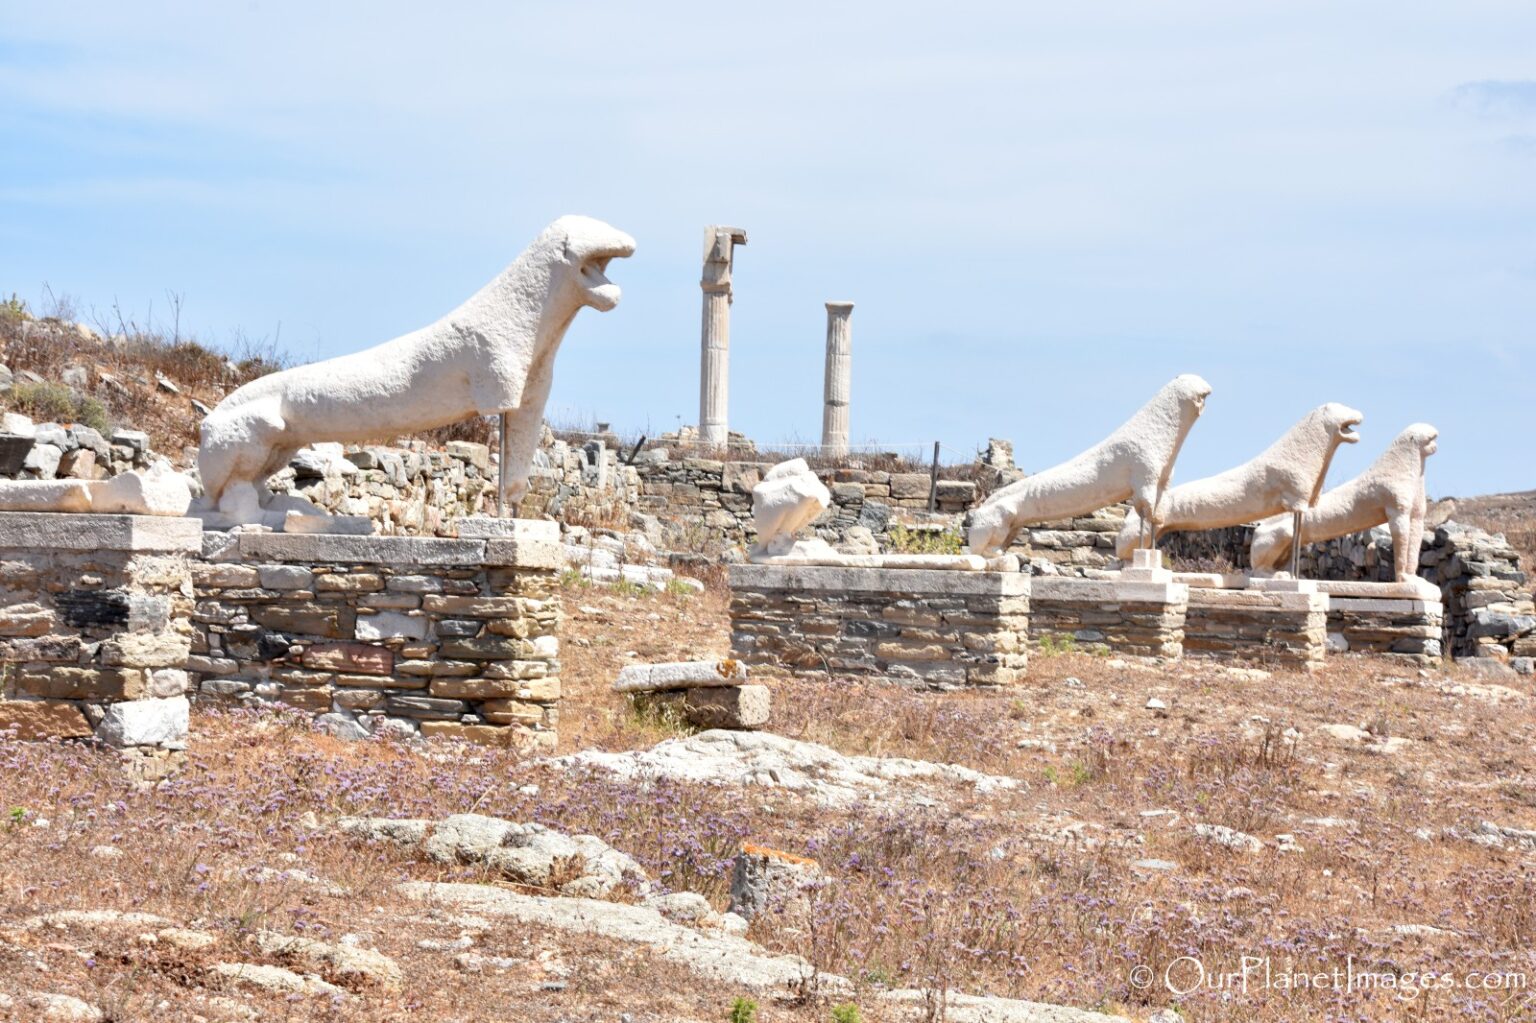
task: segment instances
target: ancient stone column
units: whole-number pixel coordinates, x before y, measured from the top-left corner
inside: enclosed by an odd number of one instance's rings
[[[824,388],[824,411],[821,445],[825,454],[839,456],[847,454],[849,442],[849,405],[851,393],[851,314],[853,302],[826,302],[827,318],[826,349]]]
[[[728,439],[728,378],[729,310],[732,300],[732,267],[734,246],[746,244],[746,235],[743,229],[724,226],[710,226],[705,231],[703,268],[701,283],[703,294],[700,408],[699,426],[700,442],[708,446],[725,446]]]

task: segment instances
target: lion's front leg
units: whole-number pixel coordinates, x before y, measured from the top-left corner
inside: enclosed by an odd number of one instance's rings
[[[503,413],[505,418],[506,442],[502,456],[504,460],[500,468],[500,491],[505,508],[514,513],[528,491],[528,480],[543,429],[543,416],[551,383],[550,374],[534,371],[523,390],[520,405]]]

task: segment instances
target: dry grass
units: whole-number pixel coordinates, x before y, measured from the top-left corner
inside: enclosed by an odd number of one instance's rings
[[[596,835],[637,857],[656,878],[726,905],[729,856],[745,840],[816,857],[829,876],[805,919],[759,919],[753,938],[858,981],[865,1019],[881,1019],[868,994],[887,985],[992,993],[1119,1011],[1138,1019],[1175,1003],[1187,1019],[1273,1023],[1299,1019],[1528,1020],[1531,992],[1428,991],[1408,1000],[1387,992],[1195,991],[1183,997],[1133,986],[1130,970],[1196,955],[1208,970],[1238,970],[1243,956],[1268,956],[1279,969],[1510,970],[1536,976],[1536,867],[1529,852],[1486,848],[1445,834],[1483,821],[1536,828],[1536,719],[1529,694],[1470,688],[1381,661],[1341,658],[1320,675],[1250,675],[1194,662],[1158,667],[1069,653],[1035,658],[1028,684],[1006,692],[929,694],[843,680],[776,681],[776,730],[845,751],[946,761],[1021,779],[1024,789],[928,806],[888,798],[832,810],[772,788],[733,792],[680,784],[631,785],[598,773],[576,777],[506,752],[332,741],[293,719],[199,714],[188,766],[170,783],[145,791],[128,784],[110,756],[77,747],[0,745],[0,803],[21,813],[0,831],[0,987],[74,992],[121,1019],[210,1017],[209,959],[262,961],[243,936],[259,926],[335,940],[346,934],[399,960],[408,978],[402,995],[366,990],[338,1006],[260,994],[247,1003],[270,1019],[430,1019],[723,1018],[734,996],[633,948],[493,922],[475,948],[522,964],[496,977],[467,975],[419,940],[455,938],[457,929],[393,893],[402,878],[489,880],[468,869],[440,868],[396,849],[359,846],[304,822],[355,813],[437,817],[469,809]],[[724,654],[724,595],[684,596],[568,588],[561,749],[643,747],[687,729],[635,714],[608,686],[622,664]],[[193,956],[106,933],[21,931],[25,917],[61,907],[149,911],[220,935],[217,948]],[[1360,722],[1410,743],[1390,755],[1328,737],[1319,725]],[[1236,853],[1193,836],[1196,821],[1240,829],[1267,843],[1261,853]],[[348,889],[345,898],[255,876],[257,867],[299,867]],[[826,1019],[826,1005],[764,1007],[766,1021]],[[564,992],[543,991],[553,961],[570,970]],[[1302,852],[1278,853],[1276,835],[1293,834]],[[1144,708],[1153,694],[1171,705],[1164,717]],[[1133,865],[1154,858],[1178,865],[1164,872]],[[102,844],[122,850],[118,860],[91,855]]]
[[[226,352],[179,333],[179,301],[173,295],[171,327],[157,324],[151,316],[142,324],[124,316],[119,309],[98,318],[95,337],[74,328],[79,316],[68,298],[56,299],[45,315],[35,318],[14,306],[0,306],[0,359],[15,373],[30,371],[55,384],[70,367],[84,367],[88,381],[75,400],[100,404],[105,422],[87,425],[141,429],[148,433],[155,449],[175,459],[184,447],[197,444],[197,426],[202,416],[190,405],[193,398],[211,406],[241,384],[286,366],[288,359],[274,343],[237,337]],[[86,417],[55,402],[45,408],[27,401],[24,392],[0,397],[3,407],[51,419],[72,415],[84,423]],[[164,376],[181,389],[178,395],[158,387],[157,376]]]

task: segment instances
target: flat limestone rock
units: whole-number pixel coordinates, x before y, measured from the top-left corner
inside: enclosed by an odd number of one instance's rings
[[[698,688],[740,686],[747,678],[746,666],[742,662],[728,659],[720,661],[671,662],[651,665],[630,665],[622,668],[612,690],[619,693],[665,691]]]
[[[899,802],[903,796],[927,799],[941,786],[962,787],[981,794],[1018,787],[1017,779],[984,774],[962,766],[891,757],[845,756],[825,746],[804,742],[765,732],[712,730],[686,738],[667,740],[648,750],[615,753],[589,749],[552,760],[560,767],[600,767],[627,779],[643,780],[658,777],[694,783],[734,786],[760,785],[801,792],[826,805],[847,805],[865,797]]]
[[[752,559],[755,564],[784,566],[814,566],[882,569],[918,569],[980,572],[988,570],[989,560],[977,555],[916,554],[890,554],[854,555],[838,553],[829,549],[829,554],[802,554],[793,552],[780,556],[763,556]]]
[[[673,922],[655,908],[586,899],[527,895],[485,885],[414,881],[398,885],[396,890],[406,898],[423,903],[452,906],[479,917],[513,920],[538,928],[594,936],[654,949],[661,957],[722,988],[783,996],[798,995],[814,968],[800,956],[776,954],[743,937],[725,933],[710,933]],[[945,992],[947,1017],[959,1023],[1129,1023],[1125,1018],[1045,1003]],[[925,1018],[925,992],[903,988],[878,994],[880,1018],[908,1022]],[[845,976],[816,972],[819,991],[829,994],[850,995],[855,987]]]
[[[1442,602],[1442,594],[1438,586],[1421,577],[1415,576],[1406,580],[1395,582],[1378,582],[1321,580],[1317,581],[1318,590],[1331,596],[1351,598],[1389,600],[1407,600],[1438,604]]]
[[[161,516],[186,516],[192,500],[191,486],[187,477],[173,469],[168,462],[161,460],[146,470],[126,472],[107,480],[92,483],[92,512],[104,514],[123,514]]]
[[[67,479],[63,480],[0,480],[0,511],[21,512],[66,512],[83,513],[91,511],[91,491],[86,481]]]
[[[366,516],[330,515],[316,515],[290,509],[284,516],[282,532],[293,534],[370,535],[375,532],[374,522]]]

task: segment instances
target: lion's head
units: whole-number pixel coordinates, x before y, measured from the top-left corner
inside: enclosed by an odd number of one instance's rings
[[[1212,394],[1212,388],[1202,377],[1192,374],[1180,374],[1172,383],[1182,408],[1191,412],[1196,418],[1202,413],[1206,399]]]
[[[1423,423],[1415,423],[1404,429],[1399,436],[1400,441],[1415,450],[1421,455],[1426,457],[1435,453],[1438,446],[1438,429],[1429,424]]]
[[[566,215],[551,223],[546,233],[556,236],[561,244],[562,258],[570,270],[569,285],[577,290],[576,298],[579,303],[603,311],[609,311],[617,305],[622,291],[604,275],[611,259],[628,257],[635,252],[635,242],[631,236],[599,220],[579,215]]]
[[[1337,443],[1356,443],[1361,438],[1356,429],[1364,419],[1363,413],[1340,403],[1329,403],[1319,407],[1318,412],[1329,433],[1330,438]]]
[[[985,503],[972,512],[965,523],[967,530],[967,545],[973,553],[986,556],[999,552],[1011,542],[1013,535],[1011,518],[998,502],[994,500]]]

